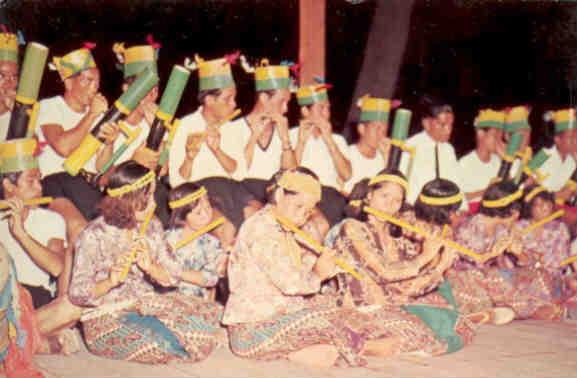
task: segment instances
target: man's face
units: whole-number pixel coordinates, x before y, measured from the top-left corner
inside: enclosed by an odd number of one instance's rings
[[[323,100],[325,101],[316,102],[311,105],[306,109],[308,109],[306,113],[307,118],[313,121],[318,120],[329,121],[331,116],[330,109],[330,104],[328,100]]]
[[[206,98],[205,105],[208,109],[216,118],[220,120],[224,119],[230,115],[236,108],[236,94],[237,92],[236,87],[231,87],[222,89],[220,95],[216,96],[209,96]]]
[[[291,92],[287,89],[279,89],[281,90],[276,90],[272,96],[261,96],[265,110],[265,112],[276,114],[285,115],[288,110],[288,104],[291,98]]]
[[[89,106],[97,93],[98,93],[100,81],[100,74],[98,68],[90,68],[79,73],[65,80],[66,91],[70,93],[82,106]]]
[[[571,130],[566,130],[556,135],[554,139],[557,148],[561,154],[566,155],[577,152],[577,129],[569,129]]]
[[[478,143],[482,144],[490,153],[497,153],[497,141],[499,140],[500,130],[493,128],[482,128],[477,131],[477,137]]]
[[[435,117],[428,117],[423,119],[423,124],[424,128],[431,138],[437,142],[441,143],[445,143],[449,141],[451,136],[454,120],[454,116],[452,112],[445,111],[439,114]]]
[[[16,95],[16,91],[18,82],[18,66],[15,62],[9,61],[0,61],[0,108],[4,108],[4,111],[11,110]]]
[[[23,201],[30,199],[37,198],[42,195],[41,177],[39,169],[35,168],[33,169],[29,169],[22,172],[14,185],[5,178],[3,182],[4,188],[7,197],[13,198],[17,198]]]
[[[386,137],[388,127],[387,123],[380,121],[372,121],[359,124],[358,130],[361,142],[366,144],[373,148],[378,148],[379,143],[382,139]]]

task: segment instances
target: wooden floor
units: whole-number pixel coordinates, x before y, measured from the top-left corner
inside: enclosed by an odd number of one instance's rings
[[[59,356],[39,356],[36,360],[39,367],[45,372],[47,377],[136,377],[140,378],[153,377],[171,378],[176,377],[219,377],[226,378],[249,377],[281,378],[286,377],[341,377],[345,378],[368,377],[567,377],[577,378],[577,322],[555,323],[532,321],[516,321],[504,327],[485,326],[479,330],[473,344],[454,354],[431,358],[405,356],[387,360],[370,359],[368,368],[335,368],[324,370],[311,369],[284,361],[260,362],[238,359],[227,350],[218,350],[205,361],[195,364],[173,364],[166,366],[153,366],[102,359],[91,355],[85,351],[69,357]]]

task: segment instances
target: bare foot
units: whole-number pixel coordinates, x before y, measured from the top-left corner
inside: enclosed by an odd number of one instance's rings
[[[505,307],[496,307],[490,309],[467,315],[466,318],[470,321],[476,324],[485,324],[502,325],[507,324],[514,320],[515,316],[514,312],[511,308]]]
[[[293,362],[317,368],[326,368],[334,366],[339,354],[336,348],[331,345],[321,344],[317,344],[289,354],[288,359]]]
[[[74,329],[67,328],[59,332],[57,336],[58,343],[60,344],[60,353],[64,355],[70,355],[79,351],[81,346],[81,337],[78,330]]]

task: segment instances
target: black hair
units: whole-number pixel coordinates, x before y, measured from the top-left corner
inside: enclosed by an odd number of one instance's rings
[[[435,224],[441,226],[451,224],[451,214],[455,212],[460,208],[462,201],[447,205],[432,205],[424,203],[418,196],[414,206],[415,216],[419,219],[431,224]],[[424,185],[421,191],[421,194],[428,197],[437,198],[445,198],[454,196],[460,193],[459,187],[452,181],[441,178],[437,178]]]
[[[199,91],[197,95],[197,99],[200,104],[204,105],[206,97],[210,96],[217,97],[221,95],[222,93],[222,89],[218,88],[214,89],[204,90]]]
[[[0,198],[4,199],[5,198],[3,181],[6,179],[11,183],[16,186],[18,180],[20,177],[22,173],[22,171],[17,171],[19,172],[12,172],[4,173],[0,174]]]
[[[419,112],[422,118],[436,118],[440,114],[446,112],[453,113],[453,109],[451,105],[445,100],[441,98],[430,95],[425,95],[420,98],[418,106],[419,106]]]
[[[178,208],[172,209],[170,218],[169,223],[169,229],[175,229],[183,226],[186,222],[186,218],[189,212],[191,211],[199,204],[200,198],[199,198],[183,206]],[[168,199],[170,202],[178,200],[190,194],[199,190],[201,186],[195,183],[184,183],[173,189],[169,193]]]
[[[266,94],[269,98],[275,96],[278,92],[280,90],[276,89],[273,89],[269,90],[255,91],[255,101],[257,101],[258,102],[260,94]]]
[[[540,185],[531,185],[524,190],[523,201],[523,206],[521,216],[525,219],[531,219],[532,215],[531,216],[532,209],[538,197],[539,198],[544,201],[551,202],[554,206],[555,202],[555,197],[553,193],[545,190],[541,192],[534,196],[531,200],[527,201],[525,198],[531,191]]]
[[[349,204],[345,205],[344,212],[346,217],[354,218],[363,222],[367,220],[367,214],[363,211],[364,203],[369,193],[370,193],[383,187],[389,181],[384,181],[371,186],[369,184],[370,179],[364,179],[355,184],[349,196]],[[386,168],[378,173],[379,176],[385,174],[397,176],[406,180],[405,176],[397,169]],[[396,237],[400,236],[401,230],[398,226],[390,224],[389,228],[391,236]],[[406,211],[407,207],[405,203],[406,197],[406,191],[403,190],[402,206],[399,212]],[[356,206],[350,205],[350,201],[361,201],[361,206]]]
[[[267,183],[266,187],[266,191],[267,203],[275,203],[274,194],[279,187],[278,182],[286,171],[290,171],[307,175],[312,177],[318,181],[319,179],[317,175],[311,170],[305,167],[299,166],[293,169],[284,170],[280,170],[274,174],[271,178]],[[293,195],[298,193],[290,190],[283,189],[284,193]]]
[[[512,181],[508,180],[504,180],[490,185],[483,196],[479,212],[490,217],[506,218],[512,215],[514,211],[521,211],[522,205],[520,198],[514,201],[508,205],[503,207],[485,207],[483,204],[484,201],[489,201],[498,200],[503,198],[516,192],[518,189],[517,185]]]

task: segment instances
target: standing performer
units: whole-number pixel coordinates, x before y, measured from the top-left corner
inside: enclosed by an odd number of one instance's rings
[[[19,73],[18,70],[18,39],[15,34],[7,32],[1,32],[0,35],[0,142],[5,140],[7,135],[11,114],[15,99]]]
[[[109,180],[105,197],[99,205],[102,216],[92,221],[79,237],[76,247],[77,253],[70,290],[70,298],[76,305],[94,308],[84,312],[82,320],[86,344],[91,352],[102,357],[147,363],[164,363],[175,360],[186,361],[199,361],[207,357],[215,347],[218,335],[223,335],[218,325],[221,311],[216,304],[181,296],[177,293],[157,294],[151,281],[162,286],[175,286],[183,277],[182,270],[171,255],[160,222],[152,217],[155,204],[153,197],[155,181],[155,173],[132,161],[119,165]]]
[[[100,74],[90,50],[94,46],[86,43],[86,47],[75,50],[64,56],[54,58],[54,68],[57,69],[64,86],[64,95],[41,100],[40,105],[37,133],[39,141],[46,144],[38,158],[43,181],[44,194],[55,197],[65,197],[70,199],[86,218],[91,219],[97,215],[96,205],[102,196],[99,190],[88,183],[83,176],[72,176],[65,172],[63,166],[64,161],[80,144],[108,107],[108,103],[104,96],[98,92],[100,83]],[[106,144],[112,144],[117,134],[117,129],[109,124],[100,129],[99,136],[104,139]],[[95,173],[94,160],[86,168],[87,172]]]

